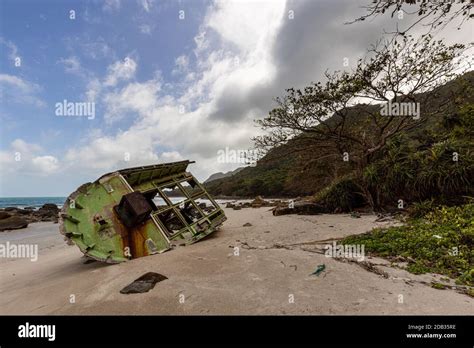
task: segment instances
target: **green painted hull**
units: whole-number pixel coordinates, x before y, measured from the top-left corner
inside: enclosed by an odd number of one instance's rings
[[[140,257],[164,252],[180,244],[188,244],[196,242],[218,229],[226,219],[224,212],[198,181],[186,171],[189,161],[178,162],[126,169],[104,175],[95,182],[84,184],[68,197],[60,213],[60,231],[69,243],[76,244],[85,255],[96,260],[109,263],[117,263]],[[163,203],[157,206],[154,199],[156,197]],[[181,196],[178,203],[176,196]]]

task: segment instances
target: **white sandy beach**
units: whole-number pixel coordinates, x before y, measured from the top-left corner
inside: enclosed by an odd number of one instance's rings
[[[317,253],[304,250],[304,243],[342,237],[347,235],[365,232],[384,223],[375,223],[376,216],[368,215],[355,219],[346,214],[306,216],[289,215],[274,217],[267,208],[237,210],[225,209],[228,220],[220,230],[202,241],[161,254],[137,259],[117,265],[109,265],[96,262],[84,264],[85,260],[77,247],[66,245],[58,231],[58,224],[46,222],[31,224],[27,229],[0,233],[0,243],[38,243],[40,256],[36,262],[25,259],[0,259],[0,314],[312,314],[474,314],[474,299],[451,290],[438,290],[420,282],[431,279],[430,275],[417,276],[388,266],[380,259],[368,259],[388,274],[388,278],[366,270],[354,263],[341,262]],[[118,291],[146,272],[156,272],[169,277],[147,293],[125,295]],[[327,266],[319,276],[310,275],[320,263]],[[239,256],[234,255],[234,247],[239,247]],[[71,294],[75,296],[75,303],[70,303]],[[248,221],[252,226],[242,227]],[[400,294],[404,300],[400,304]]]

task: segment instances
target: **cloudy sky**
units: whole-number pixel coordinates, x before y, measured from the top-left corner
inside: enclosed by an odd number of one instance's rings
[[[302,87],[321,78],[325,70],[349,69],[369,46],[397,24],[404,25],[412,20],[408,17],[392,19],[388,16],[349,25],[343,24],[364,13],[362,7],[370,0],[218,1],[91,0],[75,1],[43,0],[1,0],[0,8],[0,196],[66,196],[83,183],[94,180],[103,173],[127,167],[186,159],[197,161],[189,169],[202,181],[214,172],[232,170],[240,164],[219,163],[217,153],[219,149],[248,149],[252,144],[250,138],[260,133],[252,120],[266,116],[273,106],[273,98],[284,94],[285,87]],[[58,115],[56,105],[63,102],[94,103],[95,117]],[[472,39],[472,25],[456,30],[453,24],[440,34],[450,42],[467,42]]]

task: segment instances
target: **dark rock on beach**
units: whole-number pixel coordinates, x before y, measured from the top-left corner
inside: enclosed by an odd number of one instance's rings
[[[11,216],[0,220],[0,231],[11,230],[25,228],[28,226],[28,222],[24,217],[16,216]]]
[[[35,211],[33,207],[27,207],[23,209],[15,207],[7,207],[3,209],[0,209],[0,231],[24,228],[28,226],[28,223],[47,221],[58,223],[58,216],[60,209],[54,204],[48,204],[43,205],[42,207]]]
[[[59,210],[57,206],[54,204],[44,204],[39,210],[34,213],[36,213],[35,215],[39,216],[41,219],[41,221],[57,221],[58,217]]]
[[[267,207],[275,206],[278,205],[278,202],[265,200],[260,196],[256,196],[254,200],[250,203],[250,206],[254,208]]]
[[[167,277],[158,273],[152,272],[148,272],[137,279],[133,282],[128,285],[119,292],[125,294],[145,293],[149,291],[155,287],[155,284],[164,280],[168,279]]]
[[[251,206],[255,208],[257,208],[265,206],[268,203],[260,196],[256,196],[254,200],[251,202]]]
[[[3,211],[0,211],[0,220],[5,219],[12,216],[11,215],[11,214],[7,212]]]
[[[23,209],[18,209],[13,212],[17,215],[28,215],[32,213],[32,211]]]
[[[306,215],[315,215],[325,213],[326,209],[322,206],[316,203],[307,201],[297,201],[292,204],[287,203],[283,205],[282,204],[278,206],[273,209],[273,215],[275,216],[291,214]]]
[[[256,196],[255,199],[250,202],[229,202],[226,204],[226,208],[230,208],[234,210],[240,210],[243,208],[254,208],[269,207],[273,207],[278,205],[282,201],[278,200],[273,200],[271,201],[263,199],[261,196]]]

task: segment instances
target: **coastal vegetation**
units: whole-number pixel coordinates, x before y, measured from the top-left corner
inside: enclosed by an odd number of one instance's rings
[[[467,197],[474,196],[474,92],[474,72],[469,72],[426,94],[433,94],[429,105],[421,104],[421,111],[431,107],[435,111],[415,128],[397,132],[365,162],[358,162],[359,151],[348,151],[349,161],[344,161],[344,155],[327,148],[317,151],[310,139],[312,135],[303,133],[272,149],[253,167],[247,167],[232,176],[208,182],[206,185],[212,194],[223,196],[253,197],[259,195],[270,197],[278,197],[313,196],[316,201],[326,206],[328,212],[341,211],[346,212],[372,203],[375,210],[383,210],[399,208],[399,200],[403,200],[403,208],[408,208],[428,202],[433,206],[444,204],[452,205],[465,202]],[[374,106],[365,105],[349,108],[348,114],[361,122],[369,122],[371,118],[359,112],[363,107],[374,111]],[[351,127],[358,127],[349,125],[347,132],[357,132]],[[442,109],[436,105],[444,100]],[[369,126],[365,127],[367,135]],[[363,131],[356,136],[361,137]]]
[[[376,229],[368,233],[350,236],[342,240],[341,244],[363,244],[367,252],[372,255],[407,261],[406,270],[417,275],[429,272],[445,275],[456,280],[456,284],[474,286],[474,203],[469,203],[464,205],[450,207],[442,206],[434,209],[423,217],[411,218],[402,226]]]
[[[404,222],[401,226],[378,228],[364,234],[349,236],[342,240],[341,244],[364,245],[368,254],[405,262],[407,271],[417,274],[436,273],[455,279],[457,285],[467,286],[467,295],[474,296],[474,91],[474,73],[463,55],[469,47],[457,44],[447,46],[441,41],[436,41],[428,34],[416,40],[402,32],[391,40],[379,42],[368,50],[366,57],[358,61],[356,67],[350,71],[325,73],[326,81],[313,83],[302,89],[288,88],[284,96],[275,99],[277,106],[265,117],[256,121],[267,133],[254,139],[256,147],[266,153],[254,167],[248,167],[231,176],[206,183],[211,194],[226,196],[245,196],[290,197],[305,196],[328,214],[365,210],[383,214],[391,212]],[[434,288],[445,288],[436,283]]]

